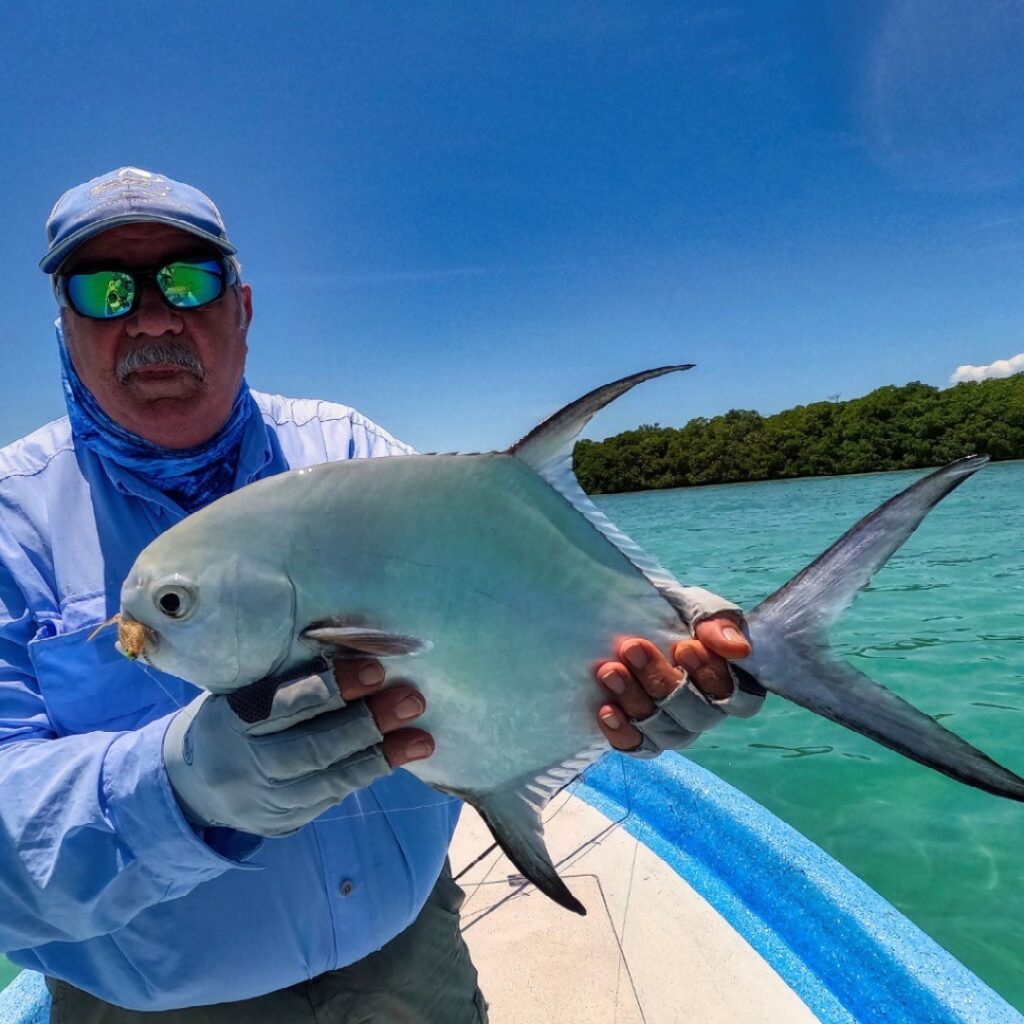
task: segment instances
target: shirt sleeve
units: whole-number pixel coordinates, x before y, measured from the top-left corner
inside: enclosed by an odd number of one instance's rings
[[[202,882],[243,864],[219,853],[191,829],[181,814],[166,777],[162,760],[162,738],[170,716],[154,721],[135,731],[90,733],[58,737],[34,676],[27,644],[35,629],[34,619],[12,569],[12,562],[31,575],[31,563],[13,547],[0,523],[0,794],[0,950],[11,951],[55,941],[76,941],[118,930],[148,906],[185,895]],[[235,851],[244,857],[256,847]]]
[[[351,420],[351,432],[352,442],[349,457],[364,458],[386,457],[413,454],[418,454],[414,448],[396,438],[372,421],[358,413],[353,413]]]

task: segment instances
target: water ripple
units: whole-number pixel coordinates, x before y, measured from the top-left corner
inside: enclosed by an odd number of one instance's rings
[[[830,753],[835,749],[831,746],[811,747],[789,747],[772,744],[755,743],[751,743],[746,745],[751,749],[756,749],[785,751],[787,752],[782,754],[782,758],[804,757]]]

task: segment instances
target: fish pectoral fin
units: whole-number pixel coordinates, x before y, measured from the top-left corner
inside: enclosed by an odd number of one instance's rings
[[[404,655],[414,655],[424,653],[432,647],[431,643],[411,636],[359,626],[339,626],[327,624],[313,624],[302,631],[300,637],[330,650],[323,652],[333,657],[356,656],[367,656],[375,658]]]
[[[531,783],[482,795],[474,794],[460,794],[477,809],[500,847],[520,872],[544,894],[566,909],[585,916],[587,910],[572,894],[558,875],[544,843],[542,823],[540,813],[544,803],[538,799]]]

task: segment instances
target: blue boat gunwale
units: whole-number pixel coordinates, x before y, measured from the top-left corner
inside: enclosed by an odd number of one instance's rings
[[[866,884],[787,824],[710,772],[674,753],[647,762],[612,754],[587,771],[573,793],[640,840],[704,897],[782,978],[824,1024],[853,1024],[881,1019],[896,1024],[1024,1024],[1024,1017]],[[47,1024],[51,999],[40,974],[24,970],[0,995],[0,1024]]]
[[[718,777],[679,754],[669,753],[649,762],[613,754],[587,771],[576,795],[622,825],[664,861],[721,914],[825,1024],[855,1024],[882,1019],[893,1024],[1024,1024],[1024,1017],[978,977],[858,877],[774,814]]]

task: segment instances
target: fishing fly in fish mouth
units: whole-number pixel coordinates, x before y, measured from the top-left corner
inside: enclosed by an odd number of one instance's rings
[[[116,624],[118,628],[118,650],[132,661],[142,656],[143,660],[148,660],[145,654],[147,646],[152,650],[159,642],[158,634],[141,623],[133,619],[128,614],[118,613],[96,629],[100,630],[108,624]]]

